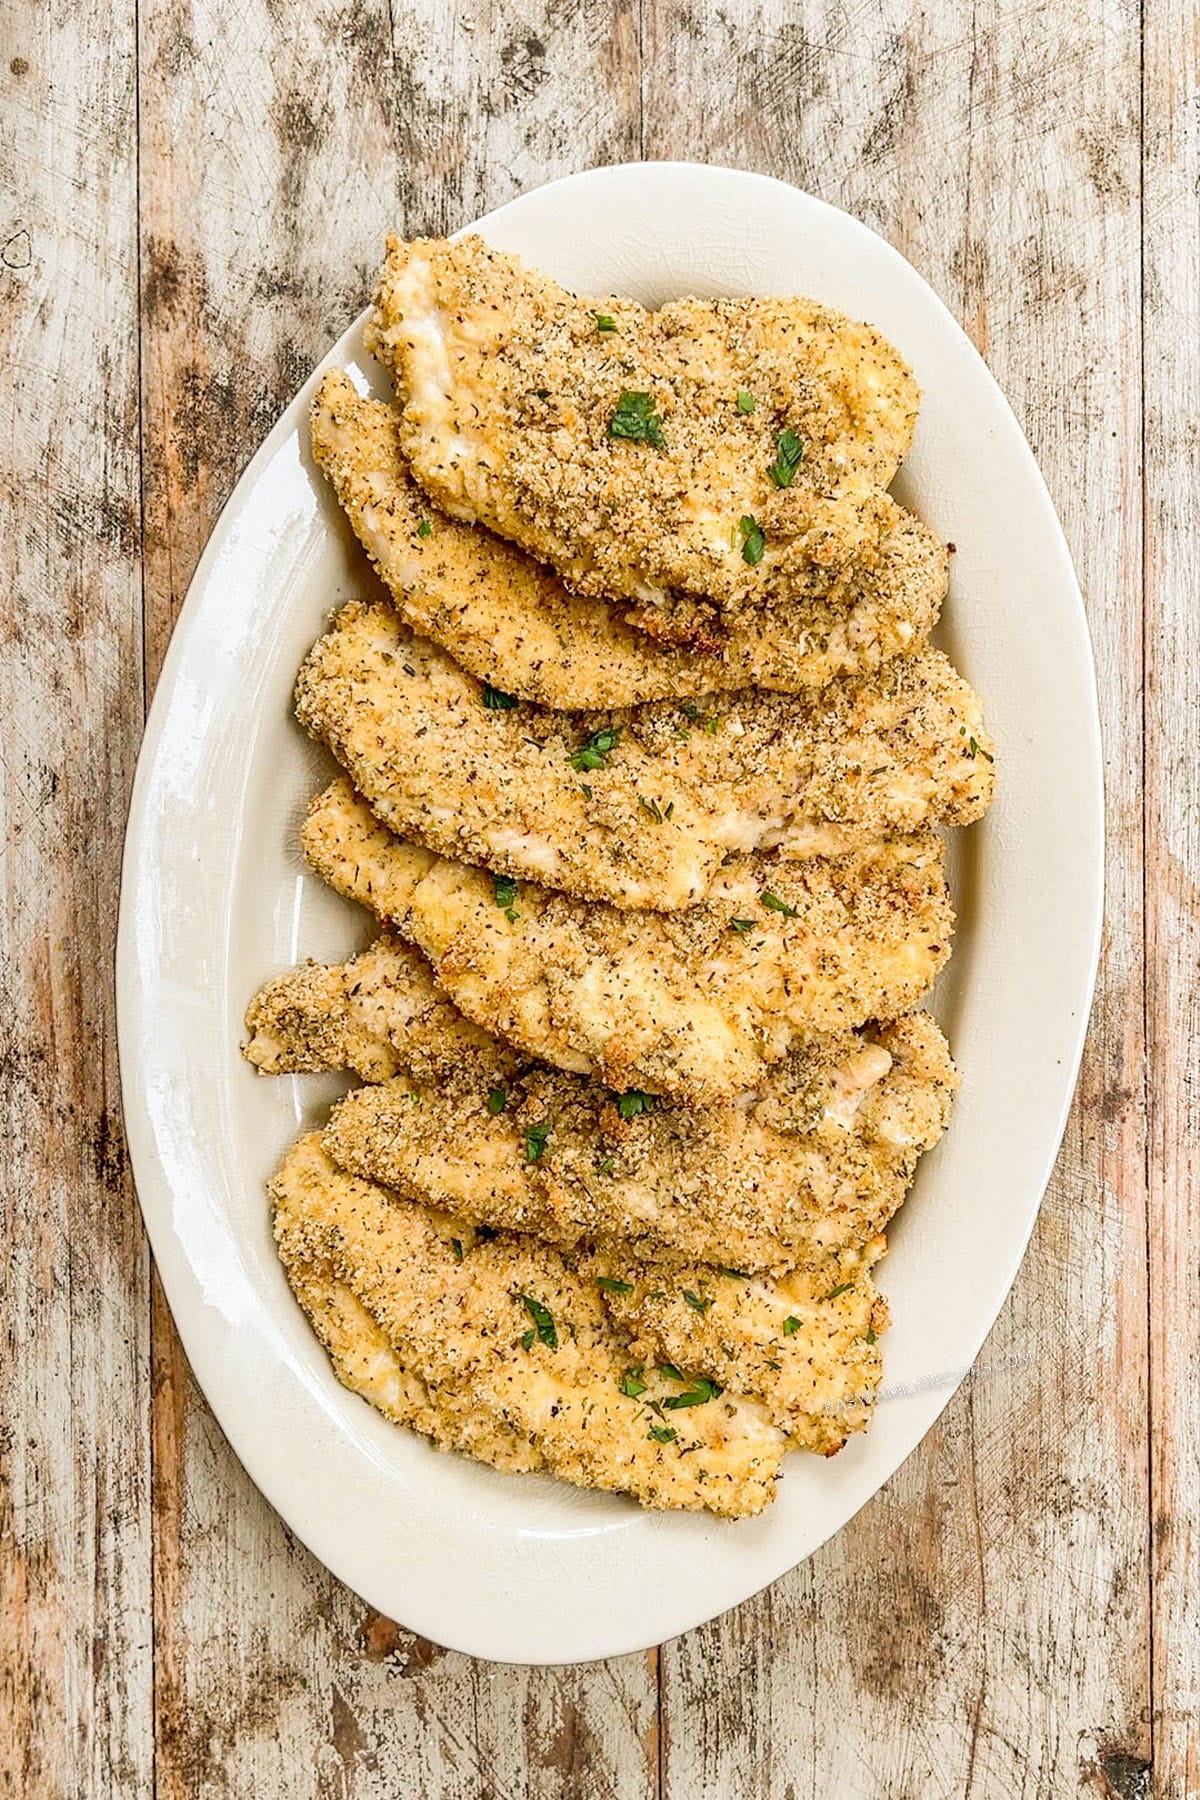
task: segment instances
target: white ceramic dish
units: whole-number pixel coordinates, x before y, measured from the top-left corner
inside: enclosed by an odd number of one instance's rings
[[[238,1057],[243,1006],[261,979],[304,955],[335,956],[367,940],[369,925],[304,872],[296,828],[327,767],[290,718],[290,691],[297,666],[333,604],[374,584],[306,450],[309,383],[281,418],[238,485],[202,558],[166,659],[138,767],[125,858],[117,964],[121,1064],[127,1128],[142,1208],[171,1307],[196,1374],[239,1457],[293,1529],[331,1569],[382,1611],[444,1645],[503,1661],[567,1663],[650,1646],[736,1604],[800,1561],[848,1520],[908,1456],[970,1366],[1014,1278],[1059,1142],[1078,1067],[1098,952],[1101,903],[1101,770],[1093,671],[1082,605],[1060,528],[1027,444],[991,376],[949,313],[900,254],[855,220],[787,186],[748,173],[659,163],[597,170],[539,189],[480,221],[482,235],[585,293],[629,292],[650,303],[683,293],[810,293],[878,325],[912,362],[925,395],[916,441],[896,493],[958,547],[943,640],[982,694],[998,746],[999,799],[955,852],[958,948],[937,1000],[965,1077],[951,1134],[922,1167],[881,1274],[893,1308],[883,1397],[871,1430],[830,1462],[795,1454],[770,1511],[740,1524],[648,1513],[621,1499],[578,1492],[544,1478],[506,1477],[429,1449],[340,1388],[288,1290],[272,1246],[263,1182],[300,1126],[316,1121],[338,1083],[317,1078],[259,1079]],[[359,322],[328,357],[383,391],[379,374],[361,353]]]

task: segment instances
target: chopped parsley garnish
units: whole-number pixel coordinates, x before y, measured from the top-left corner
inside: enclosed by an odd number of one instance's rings
[[[659,824],[664,822],[664,812],[657,799],[645,797],[638,794],[638,805],[643,810]],[[670,804],[669,811],[673,811],[673,803]]]
[[[649,1437],[659,1443],[667,1443],[675,1441],[677,1434],[676,1430],[671,1427],[651,1425],[649,1429]]]
[[[797,910],[770,890],[763,890],[760,895],[760,902],[764,908],[778,912],[789,917],[797,917]]]
[[[583,746],[572,753],[569,759],[572,767],[578,771],[591,771],[605,768],[608,756],[615,747],[620,737],[620,728],[607,728],[594,733]]]
[[[640,1379],[643,1372],[643,1365],[637,1365],[626,1370],[619,1385],[620,1391],[628,1397],[637,1399],[645,1391],[646,1383]]]
[[[749,1280],[750,1276],[748,1272],[725,1266],[719,1266],[719,1272],[728,1278],[738,1280]]]
[[[516,918],[515,905],[518,890],[516,881],[512,878],[500,875],[493,875],[493,891],[495,903],[505,911],[506,918],[512,923]]]
[[[683,1294],[684,1301],[695,1311],[702,1314],[706,1312],[712,1304],[712,1297],[702,1297],[693,1291],[684,1289]]]
[[[487,1102],[488,1113],[494,1116],[503,1113],[507,1105],[507,1093],[502,1087],[496,1086],[489,1091]]]
[[[519,704],[518,698],[488,684],[484,684],[482,695],[483,704],[486,709],[494,711],[507,711],[516,708]]]
[[[649,393],[637,391],[625,391],[619,396],[618,406],[608,422],[607,431],[609,438],[648,442],[657,448],[666,447],[661,418]]]
[[[597,1280],[597,1286],[604,1291],[620,1295],[627,1295],[634,1291],[632,1284],[622,1280],[601,1275]]]
[[[865,1335],[865,1340],[868,1345],[873,1345],[876,1343],[878,1334],[873,1327],[868,1329]]]
[[[527,1127],[525,1134],[525,1152],[526,1162],[537,1163],[544,1154],[552,1127],[550,1121]]]
[[[724,1390],[721,1385],[703,1376],[691,1377],[691,1384],[685,1392],[665,1398],[662,1403],[665,1410],[677,1410],[704,1404],[721,1396]]]
[[[457,1238],[451,1238],[451,1246],[456,1262],[461,1263],[464,1255],[463,1246],[461,1240]]]
[[[779,433],[776,442],[776,460],[768,469],[769,476],[776,487],[782,489],[790,487],[796,476],[804,455],[804,443],[790,427]]]
[[[432,534],[433,527],[431,521],[427,518],[423,518],[418,524],[416,528],[417,536],[422,539],[428,539]]]
[[[852,1289],[855,1284],[852,1282],[841,1282],[826,1294],[821,1297],[823,1301],[831,1301],[839,1297]]]
[[[754,412],[756,405],[755,396],[748,390],[743,389],[738,391],[736,399],[737,410],[740,414],[747,415]]]
[[[693,722],[698,721],[701,715],[698,706],[691,702],[685,702],[682,709],[689,720]]]
[[[595,1166],[597,1174],[606,1174],[611,1173],[615,1165],[615,1156],[611,1155],[605,1155],[598,1160]]]
[[[593,313],[597,333],[607,333],[616,332],[618,328],[616,321],[610,315],[599,313]]]
[[[657,1103],[657,1097],[639,1090],[629,1090],[617,1097],[618,1112],[621,1118],[628,1120],[640,1114],[652,1112]]]
[[[749,931],[753,929],[754,921],[749,919],[732,919],[730,923],[731,928],[740,935],[746,935]]]
[[[558,1338],[554,1320],[548,1309],[541,1303],[530,1295],[522,1293],[519,1297],[533,1322],[533,1333],[524,1334],[532,1340],[533,1334],[550,1349],[556,1349],[558,1345]]]
[[[801,1329],[801,1320],[794,1316],[790,1316],[784,1320],[783,1330],[785,1336],[790,1336]]]
[[[671,1363],[659,1363],[658,1368],[659,1373],[681,1384],[685,1383],[687,1378]]]
[[[982,747],[972,734],[969,739],[967,749],[968,756],[972,759],[981,754],[989,763],[994,763],[994,757]]]
[[[703,729],[710,735],[716,735],[720,729],[722,721],[717,715],[711,715],[703,720]]]
[[[763,529],[753,516],[743,515],[739,521],[738,528],[742,542],[742,558],[749,566],[757,566],[763,559],[766,539]]]

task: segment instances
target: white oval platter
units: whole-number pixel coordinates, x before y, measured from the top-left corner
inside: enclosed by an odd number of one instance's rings
[[[548,185],[492,213],[472,229],[583,293],[627,292],[652,305],[677,294],[808,293],[880,327],[913,365],[925,397],[915,443],[895,492],[957,548],[942,641],[982,694],[998,748],[998,801],[954,851],[957,951],[936,999],[964,1077],[954,1122],[892,1230],[881,1282],[892,1304],[884,1389],[872,1428],[831,1461],[792,1455],[775,1504],[759,1519],[734,1523],[654,1513],[540,1478],[505,1476],[431,1449],[340,1388],[289,1291],[274,1253],[263,1184],[297,1129],[317,1121],[340,1084],[323,1078],[260,1079],[238,1056],[244,1005],[262,978],[303,956],[338,957],[367,941],[369,925],[304,871],[296,829],[328,766],[291,719],[290,692],[298,664],[334,604],[375,584],[307,450],[307,407],[318,370],[280,419],[239,482],[201,559],[169,649],[138,765],[125,854],[117,962],[120,1054],[127,1130],[140,1201],[170,1305],[195,1373],[238,1456],[285,1521],[328,1567],[381,1611],[435,1641],[482,1657],[533,1664],[588,1660],[653,1645],[735,1605],[798,1563],[851,1518],[916,1446],[971,1365],[1011,1285],[1057,1151],[1078,1069],[1098,955],[1102,850],[1100,751],[1093,669],[1083,608],[1062,531],[1026,441],[985,365],[933,291],[895,250],[850,216],[771,178],[687,164],[645,164],[600,169]],[[387,391],[361,346],[360,320],[323,363],[349,366],[362,386]]]

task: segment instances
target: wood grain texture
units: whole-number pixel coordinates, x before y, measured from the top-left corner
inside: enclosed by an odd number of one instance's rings
[[[0,633],[5,861],[3,1219],[10,1256],[0,1501],[0,1792],[16,1796],[401,1800],[876,1800],[1181,1799],[1200,1795],[1200,1274],[1197,736],[1200,618],[1195,597],[1200,305],[1200,20],[1185,0],[945,0],[945,4],[654,0],[139,0],[0,0],[0,281],[5,407],[0,561],[11,600]],[[849,208],[904,249],[967,326],[1029,431],[1077,559],[1096,646],[1108,776],[1108,905],[1101,983],[1079,1096],[1031,1252],[976,1370],[917,1454],[837,1540],[758,1599],[658,1653],[562,1671],[497,1668],[446,1652],[372,1613],[299,1546],[246,1480],[195,1387],[142,1249],[117,1125],[109,982],[120,832],[143,706],[200,549],[240,470],[307,371],[366,300],[385,230],[447,231],[541,180],[640,153],[761,167]]]
[[[152,1782],[147,1267],[119,1122],[110,966],[125,807],[142,720],[138,462],[135,98],[132,3],[106,6],[103,36],[93,6],[31,1],[3,7],[0,125],[0,365],[5,396],[0,444],[0,568],[5,573],[0,672],[3,921],[0,925],[0,1040],[4,1108],[0,1147],[0,1214],[5,1252],[0,1501],[0,1791],[10,1796],[149,1796]]]
[[[1197,782],[1200,699],[1200,616],[1196,588],[1200,530],[1200,357],[1200,17],[1187,5],[1155,2],[1146,10],[1144,71],[1145,445],[1145,761],[1150,1238],[1150,1380],[1154,1707],[1152,1722],[1157,1793],[1175,1800],[1200,1793],[1200,1425],[1200,1154],[1197,1139],[1200,1091],[1200,799]]]
[[[664,1795],[726,1794],[753,1769],[765,1794],[941,1797],[1141,1792],[1150,1756],[1149,1574],[1146,1515],[1145,1128],[1142,1065],[1139,232],[1139,23],[1135,8],[805,8],[803,27],[751,2],[680,32],[674,7],[662,8],[648,37],[647,73],[664,70],[664,88],[647,106],[651,149],[752,161],[862,215],[899,245],[942,293],[988,359],[1034,444],[1067,530],[1091,609],[1107,735],[1109,790],[1109,926],[1089,1054],[1060,1162],[1020,1278],[972,1377],[919,1451],[845,1533],[768,1595],[664,1650]],[[673,139],[668,97],[701,81],[711,71],[706,112]]]

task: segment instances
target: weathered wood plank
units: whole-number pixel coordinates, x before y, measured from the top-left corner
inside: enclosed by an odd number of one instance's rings
[[[0,563],[5,603],[0,639],[0,830],[3,842],[0,971],[4,1122],[0,1137],[0,1230],[5,1248],[5,1346],[0,1358],[3,1478],[0,1482],[0,1792],[58,1800],[85,1793],[140,1800],[152,1784],[147,1269],[119,1122],[111,973],[121,838],[142,713],[139,544],[134,6],[12,0],[0,10],[0,364],[5,391],[0,469]]]
[[[1148,1087],[1150,1106],[1150,1383],[1155,1793],[1168,1800],[1200,1795],[1200,1340],[1200,1260],[1200,1156],[1197,1134],[1200,1086],[1200,826],[1196,782],[1200,750],[1200,620],[1194,583],[1199,547],[1196,512],[1200,481],[1200,376],[1195,349],[1200,335],[1200,16],[1193,5],[1157,0],[1145,10],[1144,102],[1146,611],[1146,828]]]
[[[149,665],[154,674],[197,555],[238,472],[302,377],[366,301],[386,230],[445,231],[546,177],[636,150],[636,74],[630,13],[596,0],[512,19],[497,7],[392,4],[291,6],[259,0],[233,13],[215,0],[143,0],[141,15],[143,366]],[[399,1792],[432,1799],[643,1800],[656,1784],[656,1661],[639,1657],[570,1672],[506,1670],[447,1653],[376,1617],[298,1546],[241,1472],[192,1382],[160,1295],[156,1297],[154,1333],[158,1800],[263,1793],[275,1800],[389,1800]]]
[[[963,319],[1011,397],[1041,459],[1077,558],[1095,630],[1109,762],[1109,924],[1091,1050],[1057,1174],[1018,1285],[984,1352],[981,1368],[916,1456],[838,1540],[761,1600],[663,1651],[664,1794],[692,1799],[746,1788],[774,1795],[1007,1796],[1094,1791],[1137,1795],[1149,1752],[1148,1578],[1146,1536],[1144,1107],[1142,1089],[1138,179],[1139,23],[1134,7],[806,7],[802,18],[746,0],[715,15],[654,0],[646,24],[648,152],[748,163],[788,177],[878,225],[912,257]]]

